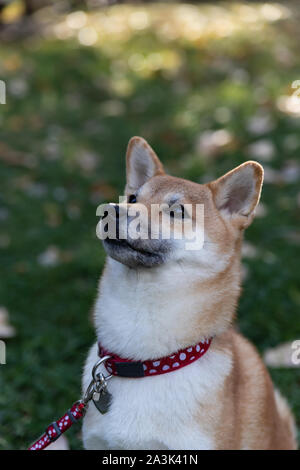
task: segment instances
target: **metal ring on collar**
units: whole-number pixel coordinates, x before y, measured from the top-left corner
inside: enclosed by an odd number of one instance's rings
[[[99,380],[96,373],[99,366],[105,362],[112,357],[108,355],[99,359],[95,364],[92,370],[92,376],[94,381],[96,382]],[[112,374],[111,374],[107,376],[103,376],[105,381],[110,380],[108,379],[112,378]]]

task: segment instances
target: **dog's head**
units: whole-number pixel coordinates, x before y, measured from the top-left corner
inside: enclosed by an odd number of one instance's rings
[[[123,203],[107,205],[101,224],[103,232],[107,231],[109,223],[115,227],[115,236],[108,235],[103,244],[108,255],[119,262],[132,268],[149,268],[174,262],[195,266],[199,273],[203,270],[207,276],[209,272],[215,274],[226,267],[228,261],[239,249],[243,231],[252,221],[255,208],[259,200],[263,177],[263,169],[258,163],[251,161],[246,162],[213,182],[206,184],[199,184],[167,175],[162,164],[153,150],[143,138],[135,137],[129,141],[126,159],[127,167],[127,182],[125,190],[125,199]]]

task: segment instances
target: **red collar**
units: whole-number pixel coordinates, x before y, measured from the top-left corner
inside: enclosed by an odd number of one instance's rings
[[[174,371],[186,366],[197,360],[206,353],[210,346],[212,339],[211,338],[192,346],[182,349],[171,355],[154,360],[138,361],[133,361],[129,359],[122,358],[109,352],[98,343],[99,353],[98,351],[99,357],[110,356],[104,363],[106,370],[111,374],[116,376],[129,377],[135,378],[140,377],[160,375]]]

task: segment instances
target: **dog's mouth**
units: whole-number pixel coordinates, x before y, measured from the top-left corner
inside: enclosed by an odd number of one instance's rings
[[[104,247],[109,256],[118,261],[132,268],[140,266],[147,267],[151,267],[159,265],[165,262],[165,253],[157,251],[152,251],[145,248],[125,239],[111,238],[106,238],[103,242]]]
[[[106,241],[112,245],[114,245],[121,248],[126,248],[131,249],[138,252],[142,253],[146,255],[152,255],[153,253],[149,251],[145,250],[135,247],[125,239],[115,239],[107,238]]]

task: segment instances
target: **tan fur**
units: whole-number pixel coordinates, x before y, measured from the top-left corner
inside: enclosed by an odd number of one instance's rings
[[[231,357],[233,365],[231,372],[228,376],[223,388],[219,390],[218,401],[215,397],[196,412],[196,419],[214,436],[217,449],[264,449],[273,450],[277,449],[284,450],[297,448],[294,422],[286,402],[274,388],[267,370],[254,347],[242,336],[231,328],[229,330],[215,338],[213,345],[214,349]]]

